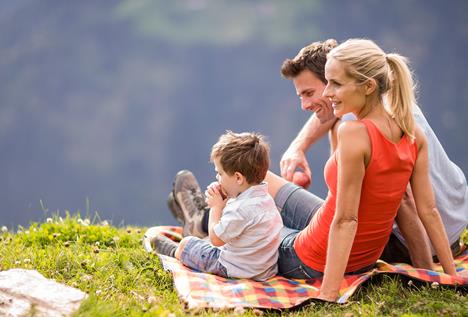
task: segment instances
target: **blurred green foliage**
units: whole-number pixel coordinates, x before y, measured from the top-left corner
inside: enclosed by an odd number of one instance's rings
[[[294,57],[300,48],[313,41],[334,38],[340,41],[352,37],[366,37],[374,40],[389,52],[397,52],[409,57],[419,84],[418,102],[450,158],[467,173],[468,169],[468,149],[466,145],[466,122],[468,118],[468,85],[466,52],[468,48],[468,1],[404,0],[387,1],[381,0],[346,1],[333,0],[293,1],[162,0],[78,1],[67,2],[20,0],[3,3],[0,13],[0,83],[0,176],[0,200],[3,206],[2,225],[25,224],[45,218],[38,201],[44,201],[48,210],[96,210],[116,224],[124,222],[147,225],[174,223],[165,203],[174,176],[180,168],[193,170],[203,188],[213,180],[214,173],[208,159],[211,146],[226,129],[237,131],[256,131],[267,136],[271,144],[271,169],[278,173],[280,157],[311,113],[300,111],[299,101],[290,81],[281,78],[279,70],[284,59]],[[327,141],[323,140],[308,152],[313,176],[312,192],[323,198],[326,194],[322,167],[329,154]],[[92,201],[92,206],[83,207],[85,201]]]
[[[261,44],[267,44],[275,46],[281,46],[299,43],[305,38],[316,38],[319,34],[319,26],[313,23],[303,23],[306,19],[323,13],[320,1],[314,0],[285,1],[279,0],[240,1],[218,0],[191,0],[177,1],[149,0],[137,1],[125,0],[117,8],[116,13],[118,17],[130,18],[141,33],[148,37],[161,39],[182,46],[220,45],[233,46],[248,42],[257,41]]]

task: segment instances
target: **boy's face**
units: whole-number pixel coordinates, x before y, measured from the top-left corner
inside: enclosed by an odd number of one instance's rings
[[[293,80],[297,95],[298,95],[301,101],[301,106],[302,110],[314,111],[318,119],[323,123],[333,118],[333,111],[330,100],[322,95],[326,85],[312,72],[307,69],[298,74]]]
[[[222,189],[229,198],[235,198],[241,192],[241,188],[239,182],[239,173],[235,173],[232,175],[227,174],[222,167],[218,159],[214,159],[215,170],[217,173],[216,178]]]

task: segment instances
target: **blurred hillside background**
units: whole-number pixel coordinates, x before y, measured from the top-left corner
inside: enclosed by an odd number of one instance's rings
[[[341,41],[351,37],[372,38],[387,51],[396,51],[410,58],[419,86],[419,103],[453,161],[468,173],[468,75],[468,0],[337,1],[333,0],[271,1],[186,0],[174,1],[152,0],[128,0],[116,1],[0,0],[0,224],[10,226],[42,220],[56,210],[98,214],[114,224],[154,225],[175,223],[167,210],[166,201],[175,172],[185,168],[192,170],[204,186],[214,178],[214,170],[208,159],[211,146],[226,129],[237,131],[255,130],[267,136],[272,146],[272,169],[278,173],[280,157],[310,114],[302,112],[291,82],[281,78],[279,70],[283,60],[295,56],[299,49],[312,41],[334,38]],[[324,198],[323,165],[328,155],[327,140],[322,140],[309,155],[314,175],[312,190]]]

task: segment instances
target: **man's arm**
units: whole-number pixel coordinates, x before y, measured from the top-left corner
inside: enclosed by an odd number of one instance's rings
[[[300,131],[283,155],[280,164],[281,176],[290,182],[292,180],[293,174],[297,167],[301,168],[311,179],[311,172],[305,154],[309,147],[329,131],[335,124],[339,120],[336,117],[323,123],[322,124],[315,114],[313,114]]]
[[[431,251],[426,233],[417,212],[412,192],[410,186],[408,186],[403,198],[395,220],[398,225],[399,229],[407,244],[408,249],[412,264],[418,268],[433,269],[433,264]]]

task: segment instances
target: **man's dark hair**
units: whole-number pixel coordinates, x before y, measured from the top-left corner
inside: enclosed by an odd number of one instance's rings
[[[327,40],[322,42],[314,42],[303,48],[299,52],[293,59],[287,59],[282,63],[281,72],[282,76],[288,79],[293,79],[300,74],[303,70],[307,69],[316,75],[325,85],[327,82],[324,75],[324,69],[328,52],[338,45],[336,40],[332,39]]]

